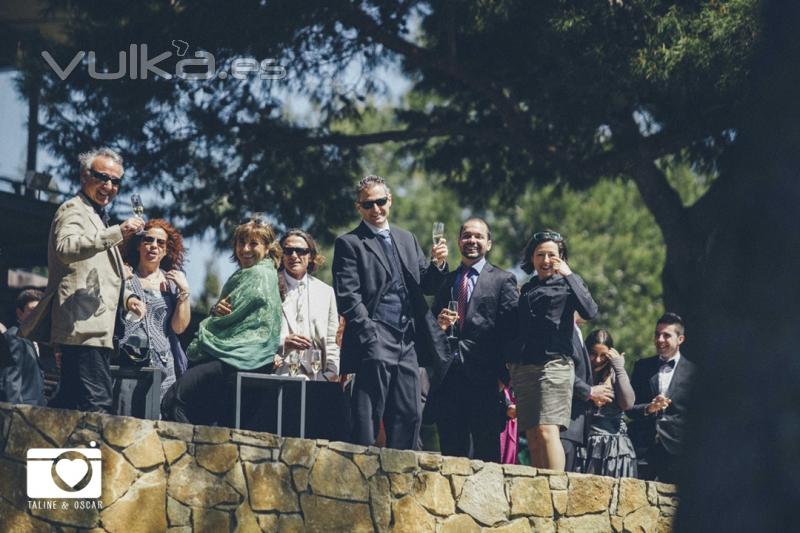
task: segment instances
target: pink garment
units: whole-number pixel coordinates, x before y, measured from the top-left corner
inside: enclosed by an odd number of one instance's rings
[[[517,464],[518,435],[517,418],[507,420],[504,431],[501,433],[500,438],[501,463],[506,464]],[[509,404],[514,404],[515,400],[512,393],[508,387],[504,387],[504,392],[506,399]]]

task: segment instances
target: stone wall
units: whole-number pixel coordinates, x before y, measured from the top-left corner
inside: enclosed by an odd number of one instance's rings
[[[518,465],[500,465],[438,455],[356,446],[344,443],[283,438],[263,433],[150,421],[61,410],[0,404],[0,529],[16,532],[88,529],[99,532],[225,531],[327,531],[439,533],[556,531],[560,532],[615,531],[669,531],[678,500],[673,486],[660,483],[544,471]],[[102,452],[102,496],[97,509],[40,509],[26,496],[26,453],[29,448],[83,447],[95,440]]]

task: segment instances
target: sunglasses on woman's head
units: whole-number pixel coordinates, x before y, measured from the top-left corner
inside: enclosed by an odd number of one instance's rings
[[[264,217],[260,214],[256,214],[251,216],[246,217],[240,220],[240,225],[252,223],[258,226],[265,226],[267,223]]]
[[[559,242],[563,241],[562,236],[557,232],[546,231],[544,232],[538,232],[533,235],[533,240],[539,242],[537,241],[542,241],[551,240],[555,242]]]
[[[161,247],[165,247],[167,242],[165,239],[160,239],[153,236],[144,236],[142,239],[143,242],[147,244],[151,244],[155,242]]]
[[[367,210],[372,209],[374,205],[379,205],[377,206],[382,207],[386,205],[388,201],[388,197],[385,197],[374,200],[370,200],[366,201],[358,202],[362,209]]]

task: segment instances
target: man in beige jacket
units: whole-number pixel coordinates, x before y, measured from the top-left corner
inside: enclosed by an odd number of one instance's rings
[[[134,216],[117,225],[108,226],[107,207],[119,191],[123,169],[123,159],[111,149],[101,148],[80,155],[81,191],[59,207],[52,222],[48,245],[49,280],[43,299],[21,326],[22,335],[32,340],[58,346],[62,354],[60,390],[57,403],[59,407],[110,413],[112,408],[112,385],[108,361],[113,351],[113,335],[119,305],[144,316],[145,304],[124,290],[124,273],[122,257],[117,247],[124,239],[143,229],[144,221]]]

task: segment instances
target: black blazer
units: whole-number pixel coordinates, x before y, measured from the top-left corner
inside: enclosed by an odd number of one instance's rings
[[[333,284],[339,313],[344,317],[346,323],[342,341],[341,356],[341,374],[357,372],[363,356],[377,357],[381,355],[373,353],[377,346],[377,331],[373,318],[376,307],[387,287],[391,276],[388,263],[378,238],[363,221],[354,230],[337,238],[334,245],[333,274]],[[390,232],[399,256],[405,283],[409,296],[414,320],[416,351],[421,364],[430,364],[438,368],[446,364],[450,357],[446,337],[439,328],[429,310],[424,294],[432,294],[439,286],[446,273],[438,269],[423,252],[413,234],[395,226],[391,226]]]
[[[479,275],[464,318],[464,322],[458,333],[460,352],[464,360],[464,369],[467,376],[473,383],[496,387],[496,379],[505,376],[503,347],[513,337],[516,318],[516,308],[519,295],[516,277],[512,274],[487,262]],[[447,274],[437,292],[431,309],[433,316],[438,316],[439,312],[456,296],[453,287],[458,270]]]
[[[666,396],[673,401],[662,415],[646,415],[645,408],[658,393],[658,372],[662,363],[657,356],[639,360],[635,363],[631,381],[637,403],[627,413],[632,420],[628,429],[637,451],[637,456],[641,452],[643,456],[654,443],[656,434],[667,452],[674,455],[681,454],[690,395],[696,368],[683,354],[676,366]]]
[[[573,347],[572,358],[575,370],[571,409],[571,422],[567,429],[560,434],[560,438],[585,445],[588,431],[586,424],[586,413],[593,405],[588,399],[591,392],[592,376],[591,363],[589,359],[588,352],[577,328],[573,328],[573,336],[572,341]]]
[[[33,405],[45,405],[43,373],[39,365],[36,349],[31,341],[18,335],[18,327],[14,326],[2,335],[2,342],[8,346],[10,357],[12,364],[0,369],[0,401],[12,403],[21,403]]]

